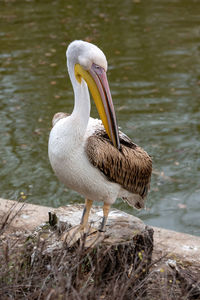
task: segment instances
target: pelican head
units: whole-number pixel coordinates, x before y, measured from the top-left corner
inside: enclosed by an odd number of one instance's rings
[[[87,83],[88,87],[96,105],[98,112],[107,133],[114,146],[120,149],[120,145],[119,138],[117,122],[111,95],[109,86],[106,74],[107,68],[107,61],[105,56],[103,52],[96,46],[90,43],[83,41],[74,41],[68,46],[67,53],[66,51],[68,70],[73,84],[75,80],[77,84],[81,84],[82,79]],[[71,70],[73,69],[73,75]]]

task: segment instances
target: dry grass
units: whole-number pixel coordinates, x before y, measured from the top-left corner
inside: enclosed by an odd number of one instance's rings
[[[0,229],[0,299],[68,299],[72,300],[85,299],[101,299],[124,300],[128,299],[175,300],[200,299],[199,269],[194,267],[178,266],[180,265],[172,266],[166,264],[167,259],[163,257],[150,264],[144,270],[144,265],[139,264],[139,259],[132,261],[128,253],[125,248],[115,250],[111,247],[103,247],[99,246],[94,249],[88,249],[84,248],[84,241],[71,248],[64,244],[60,247],[49,247],[49,235],[47,239],[43,233],[25,233],[5,234],[5,230],[9,225],[9,215],[4,221]],[[54,236],[54,230],[50,235]]]

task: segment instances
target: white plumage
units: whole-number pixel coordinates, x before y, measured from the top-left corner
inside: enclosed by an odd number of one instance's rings
[[[89,118],[87,129],[85,133],[79,125],[78,120],[71,120],[71,116],[67,117],[62,119],[52,128],[49,141],[49,158],[53,169],[59,180],[65,184],[69,188],[78,192],[86,198],[95,201],[102,201],[111,204],[115,202],[116,198],[121,196],[120,193],[121,188],[119,184],[108,181],[104,174],[103,174],[89,162],[85,149],[85,144],[87,141],[88,137],[95,133],[96,129],[103,129],[102,122],[97,119]],[[125,191],[126,195],[127,191]]]

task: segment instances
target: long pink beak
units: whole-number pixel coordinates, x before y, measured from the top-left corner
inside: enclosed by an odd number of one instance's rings
[[[120,144],[118,127],[117,123],[116,116],[112,99],[106,73],[104,69],[101,67],[93,63],[91,68],[89,72],[93,78],[98,88],[102,101],[107,119],[108,123],[109,132],[107,132],[113,144],[116,148],[120,149]]]

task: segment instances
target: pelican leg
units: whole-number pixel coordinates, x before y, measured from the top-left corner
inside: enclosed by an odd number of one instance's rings
[[[78,225],[74,226],[62,235],[61,240],[66,242],[69,247],[70,247],[83,237],[83,233],[84,234],[90,235],[94,230],[96,233],[96,229],[89,228],[88,223],[89,214],[92,206],[93,201],[88,199],[85,199],[85,205],[82,216],[81,220],[80,225]]]
[[[85,205],[82,216],[80,226],[81,224],[81,229],[85,229],[87,228],[89,215],[93,202],[92,200],[86,199],[85,200]]]
[[[105,229],[108,216],[110,208],[110,205],[106,203],[104,203],[103,208],[103,216],[102,223],[101,223],[99,231],[101,232],[105,232],[106,231]]]

